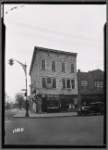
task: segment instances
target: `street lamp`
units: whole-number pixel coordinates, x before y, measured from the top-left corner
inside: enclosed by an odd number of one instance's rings
[[[26,96],[25,94],[26,98],[26,112],[25,116],[28,117],[29,115],[28,110],[28,106],[27,93],[27,67],[26,63],[24,64],[15,59],[12,59],[12,57],[9,61],[9,65],[11,65],[11,67],[14,63],[14,61],[18,62],[22,67],[25,73],[25,77],[26,85]]]

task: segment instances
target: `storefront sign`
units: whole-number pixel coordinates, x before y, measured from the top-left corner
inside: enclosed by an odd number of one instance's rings
[[[47,100],[59,100],[59,95],[47,95]]]

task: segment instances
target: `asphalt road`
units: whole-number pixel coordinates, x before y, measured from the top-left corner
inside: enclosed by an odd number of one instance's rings
[[[8,109],[4,111],[5,116],[5,120],[7,120],[11,119],[14,114],[16,114],[19,109],[17,108],[13,108],[15,109]]]
[[[16,145],[14,144],[21,145],[39,145],[37,144],[44,145],[89,145],[102,145],[103,143],[103,116],[98,116],[100,115],[96,116],[76,116],[68,117],[48,118],[12,118],[14,119],[9,121],[9,120],[5,122],[5,129],[6,133],[5,138],[5,144],[9,144]]]

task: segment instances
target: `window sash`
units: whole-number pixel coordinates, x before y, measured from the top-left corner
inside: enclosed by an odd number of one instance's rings
[[[62,62],[62,72],[65,72],[65,63]]]
[[[56,88],[56,79],[55,78],[51,79],[53,80],[53,84],[52,82],[53,88]]]
[[[72,89],[75,89],[75,80],[71,80],[71,83]]]
[[[46,88],[46,79],[44,78],[42,78],[42,87],[45,88]]]
[[[55,61],[52,61],[52,71],[55,71]]]
[[[65,79],[62,79],[62,84],[63,88],[66,88],[65,83]]]
[[[95,81],[95,88],[103,88],[103,82],[101,81]]]
[[[72,73],[76,72],[74,70],[74,64],[71,64],[71,73]]]
[[[62,85],[63,89],[67,88],[68,90],[68,88],[75,89],[75,80],[67,79],[62,79]]]
[[[67,79],[67,88],[70,88],[70,79]]]
[[[41,61],[42,65],[41,63],[42,69],[43,70],[45,70],[45,60],[43,60]]]
[[[88,81],[86,80],[82,80],[81,82],[81,86],[87,87],[88,85]]]
[[[47,78],[47,83],[50,83],[48,84],[52,83],[51,78]]]
[[[54,78],[47,77],[49,78],[42,78],[42,86],[43,88],[47,88],[47,85],[50,84],[52,85],[52,88],[56,88],[56,79]]]

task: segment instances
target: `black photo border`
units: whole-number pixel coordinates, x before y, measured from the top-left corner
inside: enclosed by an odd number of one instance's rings
[[[104,96],[105,94],[105,107],[104,124],[104,133],[103,145],[90,145],[92,146],[86,145],[51,145],[8,145],[6,144],[5,146],[5,141],[4,134],[5,136],[5,131],[4,127],[5,125],[4,114],[5,116],[4,110],[5,102],[4,104],[5,94],[5,34],[6,36],[5,29],[4,20],[2,16],[1,21],[1,39],[2,43],[1,48],[1,75],[0,75],[2,83],[1,90],[1,121],[1,130],[2,132],[1,137],[2,141],[1,142],[2,148],[60,148],[58,149],[67,148],[97,148],[95,149],[102,148],[106,148],[107,146],[107,93],[106,91],[107,87],[107,64],[107,46],[106,37],[107,31],[106,33],[107,23],[104,26],[103,33],[104,31],[104,83],[106,83],[106,84],[104,84],[105,91]],[[71,4],[70,5],[74,4],[79,5],[105,5],[106,3],[106,1],[102,0],[97,0],[92,1],[88,0],[83,1],[77,0],[61,0],[63,1],[57,0],[51,0],[47,1],[45,0],[29,1],[25,0],[21,1],[12,1],[12,0],[6,1],[2,1],[1,5],[8,4],[42,4],[47,5],[45,4],[54,5],[63,5],[63,4],[67,5]]]

